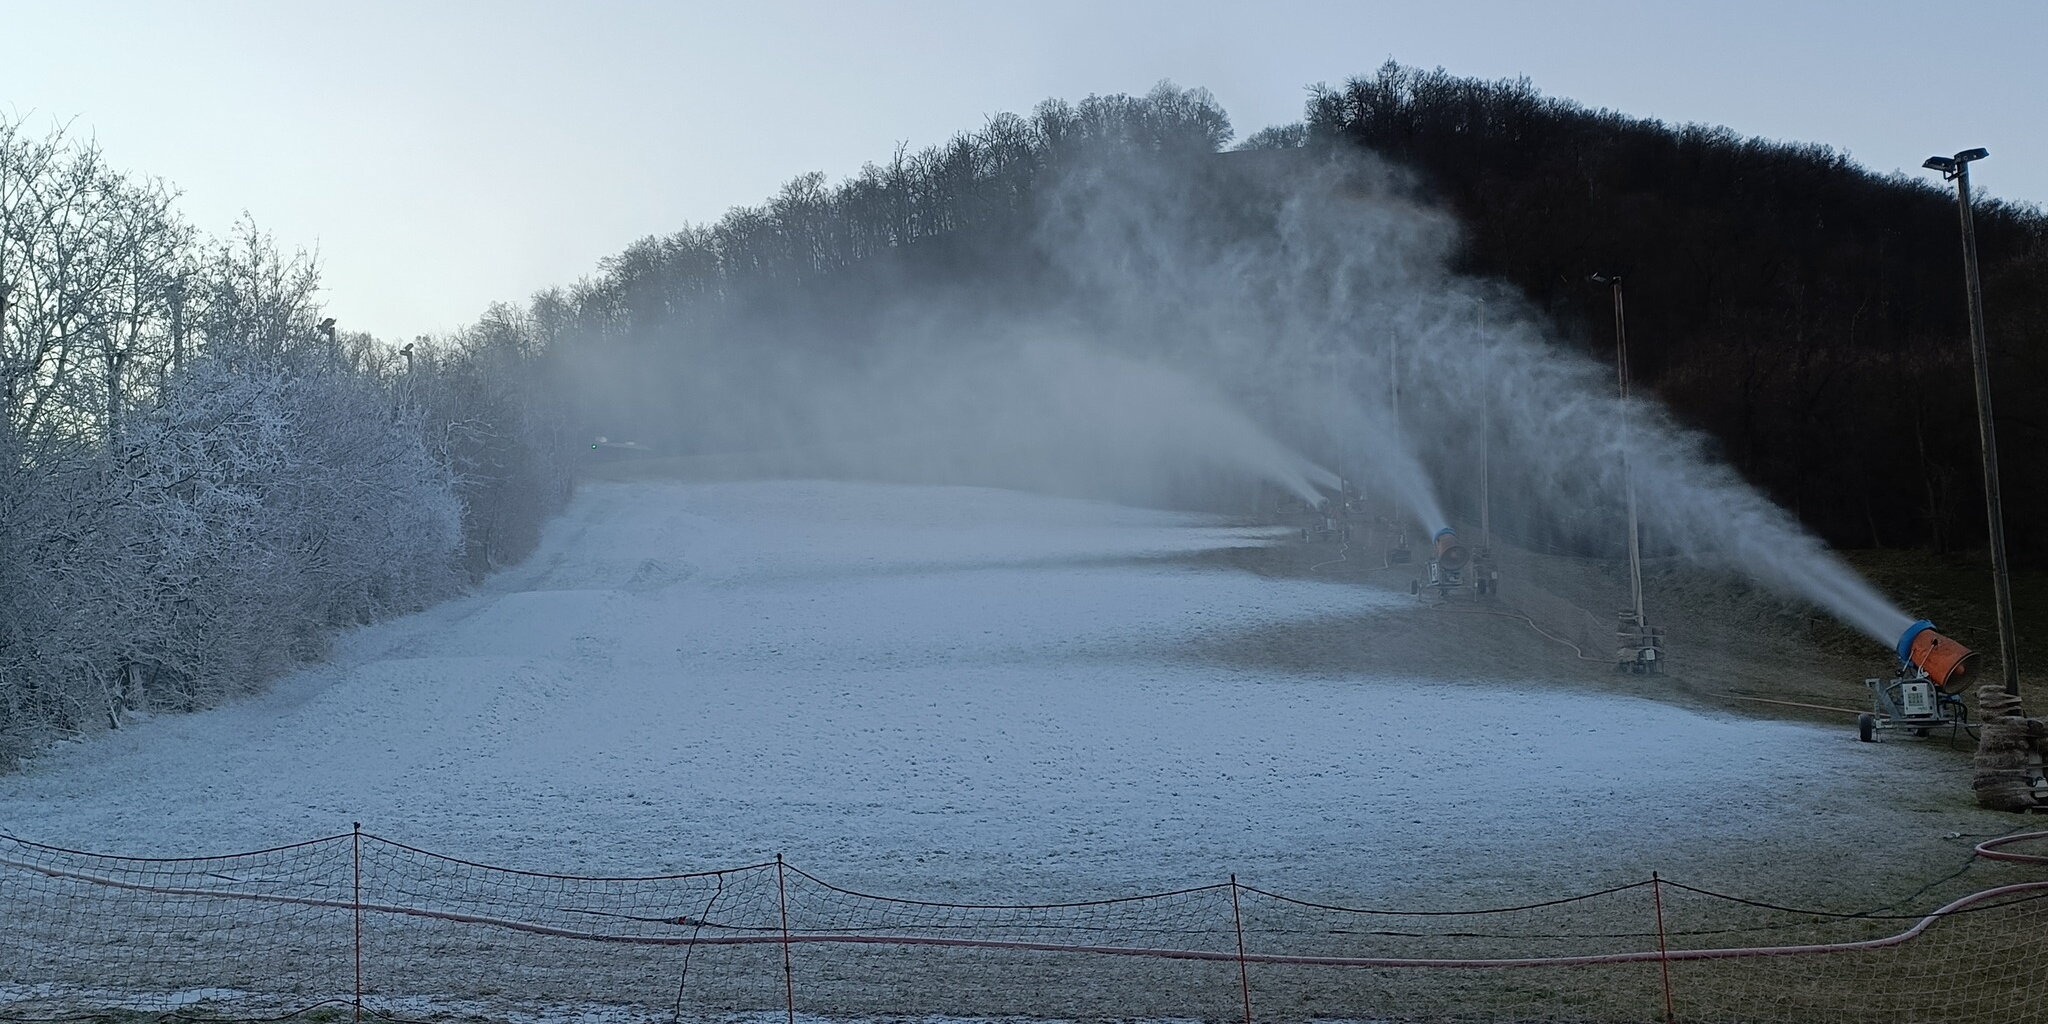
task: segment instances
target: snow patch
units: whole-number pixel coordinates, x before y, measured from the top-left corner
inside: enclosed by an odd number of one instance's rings
[[[1115,894],[1240,878],[1305,895],[1510,884],[1548,893],[1671,867],[1691,849],[1751,841],[1825,847],[1851,822],[1842,792],[1917,751],[1861,749],[1848,731],[1755,721],[1490,677],[1444,684],[1362,664],[1351,678],[1314,678],[1171,655],[1204,638],[1365,615],[1377,630],[1429,628],[1408,596],[1312,580],[1271,580],[1182,556],[1268,542],[1273,534],[1216,519],[981,489],[813,483],[639,484],[588,486],[530,561],[466,598],[348,636],[331,662],[295,675],[266,696],[195,715],[154,717],[0,779],[0,832],[108,852],[174,855],[228,852],[364,828],[419,846],[509,866],[584,874],[648,874],[754,863],[780,852],[816,875],[875,891],[992,901]]]

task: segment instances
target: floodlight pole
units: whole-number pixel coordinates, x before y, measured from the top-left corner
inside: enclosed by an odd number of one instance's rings
[[[175,378],[181,373],[184,360],[185,335],[184,312],[186,285],[185,276],[181,276],[170,285],[169,298],[171,321],[170,326],[172,346],[170,360],[171,377]]]
[[[1481,549],[1490,551],[1491,543],[1490,520],[1490,473],[1491,381],[1489,377],[1481,393],[1480,458],[1481,465],[1479,502],[1480,514]],[[1486,306],[1484,299],[1475,299],[1475,316],[1477,332],[1481,343],[1485,341],[1487,328],[1485,312]]]
[[[1955,181],[1963,250],[1971,352],[1973,361],[1980,443],[2002,667],[2006,694],[2019,696],[2017,647],[2009,582],[2010,573],[2004,535],[1981,284],[1969,186],[1968,164],[1989,154],[1977,148],[1959,153],[1952,158],[1930,157],[1922,166],[1942,172],[1945,179]]]
[[[1398,432],[1400,424],[1400,339],[1397,331],[1390,331],[1388,340],[1389,350],[1388,370],[1389,390],[1389,398],[1392,422]]]
[[[13,374],[0,375],[0,416],[11,417],[14,405],[15,386]],[[9,298],[12,292],[12,286],[0,279],[0,341],[4,341],[9,309]]]
[[[393,418],[395,422],[400,415],[405,399],[409,399],[412,382],[414,343],[408,343],[399,351],[405,362],[405,376],[394,388],[393,393],[394,399]]]
[[[1622,279],[1620,275],[1594,274],[1590,280],[1611,286],[1617,349],[1616,363],[1620,402],[1621,458],[1624,487],[1626,493],[1629,570],[1634,625],[1641,629],[1646,623],[1641,564],[1638,509],[1629,456],[1631,444],[1630,404],[1630,379]]]

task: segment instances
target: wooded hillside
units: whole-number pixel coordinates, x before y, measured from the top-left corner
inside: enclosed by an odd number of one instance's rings
[[[1561,342],[1607,360],[1614,345],[1609,291],[1586,280],[1594,272],[1624,276],[1634,380],[1717,443],[1719,455],[1836,546],[1964,549],[1983,544],[1983,518],[1954,193],[1938,179],[1875,175],[1824,145],[1749,139],[1728,128],[1660,123],[1541,95],[1527,80],[1484,82],[1389,63],[1374,74],[1314,92],[1303,123],[1262,129],[1240,149],[1363,148],[1410,172],[1413,192],[1454,212],[1461,226],[1455,269],[1512,284],[1550,319]],[[1185,160],[1228,160],[1229,119],[1206,93],[1163,85],[1148,95],[1044,102],[1028,116],[1004,114],[937,147],[896,153],[836,186],[815,174],[797,177],[763,205],[734,210],[718,223],[639,241],[574,289],[541,296],[536,314],[571,326],[564,334],[640,369],[634,381],[587,389],[591,421],[681,451],[745,448],[769,432],[762,423],[694,420],[669,404],[686,377],[758,370],[705,360],[709,339],[754,338],[758,362],[801,351],[804,359],[855,359],[888,326],[881,296],[974,294],[980,302],[1034,306],[1033,291],[1061,284],[1036,231],[1047,195],[1066,170],[1118,149]],[[2038,562],[2048,541],[2024,526],[2048,512],[2048,425],[2031,400],[2048,384],[2048,358],[2038,340],[2048,316],[2048,219],[2036,208],[1984,200],[1976,208],[2005,472],[2008,530],[2019,557]]]
[[[1461,269],[1512,281],[1589,349],[1612,352],[1610,292],[1585,281],[1594,272],[1624,275],[1633,373],[1686,421],[1718,438],[1724,458],[1838,546],[1981,546],[1984,522],[1957,212],[1952,188],[1931,171],[1915,179],[1873,174],[1827,146],[1746,138],[1727,128],[1662,123],[1543,96],[1526,80],[1485,82],[1388,63],[1372,75],[1318,91],[1308,105],[1308,137],[1364,147],[1414,169],[1421,189],[1455,210],[1466,227]],[[2039,208],[1980,200],[1975,209],[2010,541],[2031,560],[2048,553],[2048,539],[2029,525],[2048,515],[2048,421],[2037,408],[2048,374],[2048,221]],[[1971,140],[1929,140],[1936,147]]]

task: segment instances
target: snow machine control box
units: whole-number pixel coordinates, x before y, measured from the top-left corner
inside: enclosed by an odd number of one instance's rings
[[[1903,718],[1934,718],[1938,716],[1935,685],[1927,680],[1904,683],[1899,689],[1899,709]]]

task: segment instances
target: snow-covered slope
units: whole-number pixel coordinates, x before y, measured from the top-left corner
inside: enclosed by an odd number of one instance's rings
[[[1570,888],[1688,868],[1753,843],[1797,849],[1892,825],[1870,817],[1900,773],[1933,768],[1925,751],[1856,745],[1848,731],[1699,714],[1665,704],[1516,684],[1483,665],[1466,684],[1403,680],[1393,666],[1360,665],[1353,679],[1302,678],[1188,657],[1188,645],[1284,623],[1363,616],[1381,630],[1428,628],[1407,595],[1314,581],[1273,581],[1184,555],[1273,538],[1214,520],[992,490],[789,483],[589,485],[530,560],[468,598],[350,635],[330,663],[295,674],[263,697],[199,715],[155,717],[0,778],[0,831],[91,850],[171,854],[223,852],[343,831],[350,824],[432,849],[519,867],[592,873],[665,872],[756,861],[779,852],[824,877],[908,895],[1083,896],[1215,881],[1229,873],[1294,892]]]

